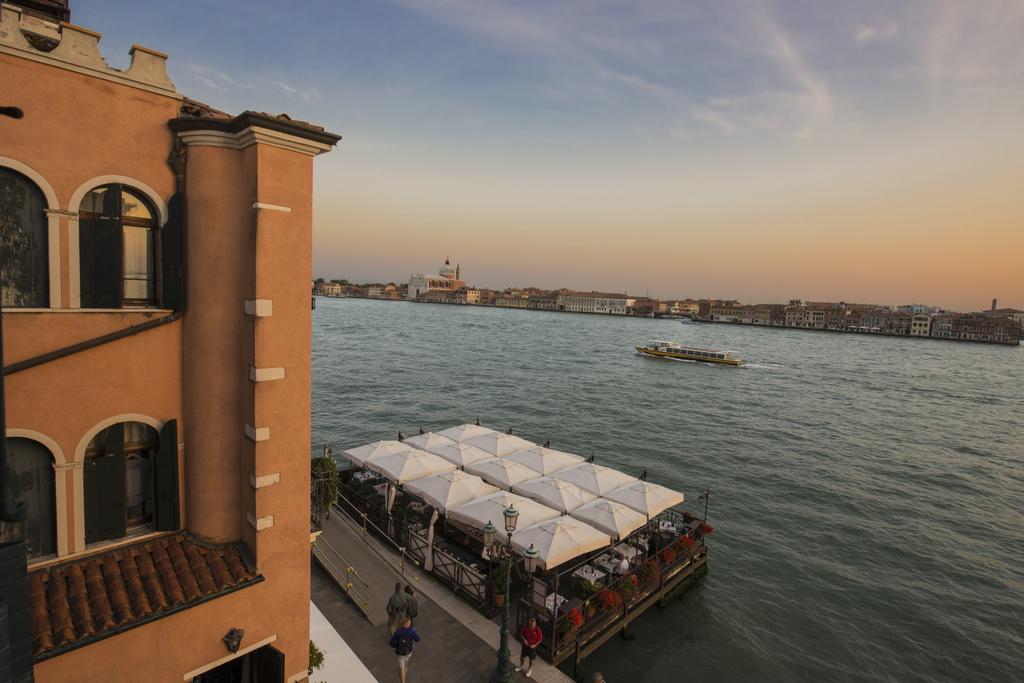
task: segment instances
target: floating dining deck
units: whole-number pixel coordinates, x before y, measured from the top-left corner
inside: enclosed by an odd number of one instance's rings
[[[655,605],[663,605],[706,573],[708,547],[705,538],[712,530],[705,520],[678,509],[684,495],[625,473],[588,462],[582,457],[536,445],[518,437],[474,425],[463,425],[435,434],[423,434],[400,441],[381,441],[344,452],[356,467],[344,476],[337,508],[366,532],[393,544],[403,561],[419,566],[489,617],[495,615],[500,607],[495,598],[501,594],[490,577],[501,563],[492,563],[484,547],[482,528],[489,520],[501,525],[501,511],[512,504],[520,513],[520,524],[510,536],[517,556],[529,545],[540,554],[539,568],[529,577],[518,561],[512,575],[511,625],[515,634],[530,616],[540,622],[545,638],[538,652],[552,664],[581,661]]]

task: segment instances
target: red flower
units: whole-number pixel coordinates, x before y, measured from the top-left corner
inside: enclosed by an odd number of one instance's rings
[[[567,615],[568,620],[575,626],[578,627],[583,624],[583,616],[579,609],[574,607],[569,612]]]
[[[669,564],[673,562],[676,557],[676,550],[670,547],[665,549],[661,553],[661,559],[665,564]]]
[[[707,522],[702,522],[700,529],[703,534],[707,535],[713,533],[714,529],[711,525],[706,523]]]
[[[620,607],[622,601],[621,597],[617,592],[607,589],[602,589],[597,595],[598,601],[603,609],[614,609]]]

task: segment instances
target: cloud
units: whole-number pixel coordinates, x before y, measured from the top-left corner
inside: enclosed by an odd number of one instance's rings
[[[256,89],[255,85],[241,81],[220,70],[212,67],[190,63],[186,63],[182,66],[188,71],[189,75],[210,89],[220,92],[230,92],[251,91]]]
[[[932,109],[939,109],[943,103],[955,99],[967,101],[976,100],[978,91],[1001,92],[1011,88],[1019,92],[1020,81],[1024,76],[1024,44],[1020,37],[1024,31],[1024,3],[1012,0],[1006,2],[968,3],[950,1],[938,6],[927,26],[922,59]]]
[[[445,26],[493,40],[505,48],[526,55],[542,55],[549,60],[552,73],[560,76],[564,85],[571,87],[584,87],[610,84],[624,86],[632,91],[663,99],[678,95],[673,89],[636,66],[635,62],[642,56],[652,57],[662,53],[662,47],[655,42],[642,40],[630,33],[627,26],[621,22],[612,22],[606,25],[586,25],[581,19],[593,6],[584,4],[577,7],[572,3],[550,3],[529,9],[518,3],[503,3],[492,0],[394,0],[397,5]],[[588,83],[581,82],[581,75]]]
[[[893,21],[888,23],[880,25],[863,25],[854,33],[854,40],[860,45],[885,41],[896,35],[899,31],[899,22]]]
[[[689,112],[692,119],[701,123],[710,125],[726,133],[733,133],[738,130],[739,124],[734,118],[723,112],[710,107],[703,106],[691,107]]]
[[[314,88],[303,89],[292,86],[279,80],[271,80],[270,83],[289,95],[300,98],[307,103],[319,101],[321,97],[320,92]]]

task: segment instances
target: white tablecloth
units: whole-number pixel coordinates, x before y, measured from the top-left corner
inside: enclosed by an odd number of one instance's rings
[[[557,608],[561,606],[566,600],[566,598],[558,594],[549,594],[545,600],[545,605],[546,609],[549,613],[554,614]]]
[[[577,569],[573,574],[573,576],[589,581],[595,585],[599,586],[602,585],[607,573],[589,565],[585,565]]]

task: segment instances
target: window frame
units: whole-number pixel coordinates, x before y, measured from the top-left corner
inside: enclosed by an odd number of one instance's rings
[[[51,199],[42,185],[23,171],[5,164],[0,164],[0,173],[6,173],[16,180],[22,182],[28,191],[36,193],[42,208],[40,215],[35,218],[39,221],[37,226],[29,226],[38,228],[41,236],[37,257],[40,261],[34,265],[43,267],[41,282],[42,286],[37,299],[26,305],[14,304],[4,304],[3,308],[7,310],[14,310],[26,308],[46,308],[51,306],[53,301],[52,260],[52,241],[50,233],[50,223],[47,212],[50,208]],[[22,232],[26,232],[22,224]]]
[[[79,204],[79,227],[85,221],[106,219],[119,221],[121,250],[119,262],[121,270],[118,293],[119,308],[159,308],[161,304],[161,235],[160,214],[153,202],[142,190],[127,183],[114,182],[96,185],[85,192]],[[149,245],[149,270],[151,277],[144,280],[137,278],[128,278],[125,269],[125,257],[127,245],[125,227],[147,229]],[[116,218],[93,211],[81,209],[82,205],[93,192],[102,189],[109,190],[117,188],[118,196],[117,202],[118,214]],[[150,215],[149,219],[124,215],[123,196],[126,193],[144,205]],[[129,281],[152,283],[152,296],[147,298],[127,297],[125,291],[125,284]],[[83,237],[79,235],[80,245]]]

